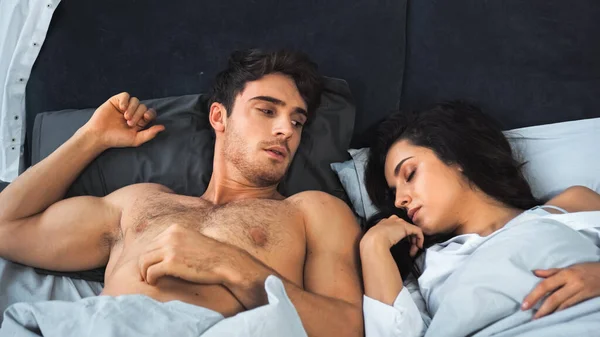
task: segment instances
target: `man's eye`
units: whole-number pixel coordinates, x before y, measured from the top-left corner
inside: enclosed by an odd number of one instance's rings
[[[274,112],[272,110],[268,109],[258,109],[265,114],[270,116],[274,114]]]

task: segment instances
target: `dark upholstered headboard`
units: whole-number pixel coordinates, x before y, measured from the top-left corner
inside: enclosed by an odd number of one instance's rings
[[[287,1],[266,0],[253,2],[237,0],[205,1],[179,0],[120,1],[64,0],[56,11],[47,37],[28,83],[26,100],[28,141],[35,116],[39,112],[72,108],[94,107],[116,92],[127,90],[144,99],[205,92],[217,70],[221,68],[232,50],[253,46],[266,47],[291,47],[305,50],[319,63],[323,74],[348,80],[357,107],[353,147],[365,146],[370,128],[396,108],[421,108],[436,101],[461,98],[474,102],[501,122],[505,129],[600,116],[600,44],[596,43],[600,32],[600,2],[593,0],[579,0],[576,5],[561,0],[499,1],[462,0],[446,1],[427,0]]]

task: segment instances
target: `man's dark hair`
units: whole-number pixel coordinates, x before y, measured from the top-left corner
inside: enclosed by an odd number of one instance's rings
[[[293,79],[300,94],[307,106],[308,121],[311,120],[320,102],[323,83],[322,78],[317,71],[317,65],[305,54],[301,52],[288,50],[268,51],[257,49],[250,49],[235,52],[230,56],[227,68],[218,74],[211,90],[211,97],[209,103],[219,102],[225,106],[228,117],[231,114],[236,96],[244,90],[246,83],[258,80],[269,74],[278,73],[288,76]]]
[[[431,149],[441,161],[448,165],[456,164],[462,168],[462,173],[467,180],[486,194],[505,205],[524,210],[539,204],[521,170],[523,164],[518,161],[513,154],[511,146],[497,123],[475,106],[461,101],[454,101],[438,104],[429,110],[400,112],[393,115],[381,124],[371,148],[365,175],[365,183],[368,194],[373,202],[383,213],[367,222],[372,226],[383,217],[395,214],[399,215],[399,209],[394,208],[394,200],[384,176],[384,169],[387,153],[396,142],[405,140],[414,145]],[[403,251],[400,256],[394,256],[403,274],[412,270],[416,274],[408,253],[410,245],[405,243]],[[442,233],[435,237],[426,237],[426,246],[446,240],[451,233]]]

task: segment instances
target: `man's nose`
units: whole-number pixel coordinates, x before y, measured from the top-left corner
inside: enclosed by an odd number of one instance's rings
[[[293,127],[292,122],[289,118],[281,118],[275,122],[275,124],[273,128],[273,134],[278,137],[290,138],[292,135],[294,131]]]

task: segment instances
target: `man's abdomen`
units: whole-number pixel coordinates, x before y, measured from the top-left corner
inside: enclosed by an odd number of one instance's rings
[[[143,294],[161,302],[165,302],[177,300],[216,311],[227,317],[232,316],[245,310],[243,306],[226,287],[219,285],[205,285],[193,283],[173,277],[163,277],[158,280],[156,285],[151,285],[145,282],[142,278],[139,265],[139,257],[147,245],[147,241],[137,239],[133,237],[125,238],[112,248],[105,275],[105,285],[102,295],[116,296],[130,294]],[[282,244],[277,250],[261,253],[250,254],[269,266],[282,276],[299,286],[303,286],[304,246],[302,242]]]
[[[226,317],[232,316],[240,312],[244,311],[244,307],[233,295],[228,289],[220,285],[201,285],[192,283],[179,279],[171,277],[164,277],[158,280],[156,285],[150,285],[143,281],[139,269],[138,264],[133,260],[117,267],[119,269],[109,274],[107,268],[107,276],[104,289],[101,295],[116,296],[130,294],[140,294],[148,296],[160,302],[166,302],[178,300],[187,303],[196,305],[219,312]]]

